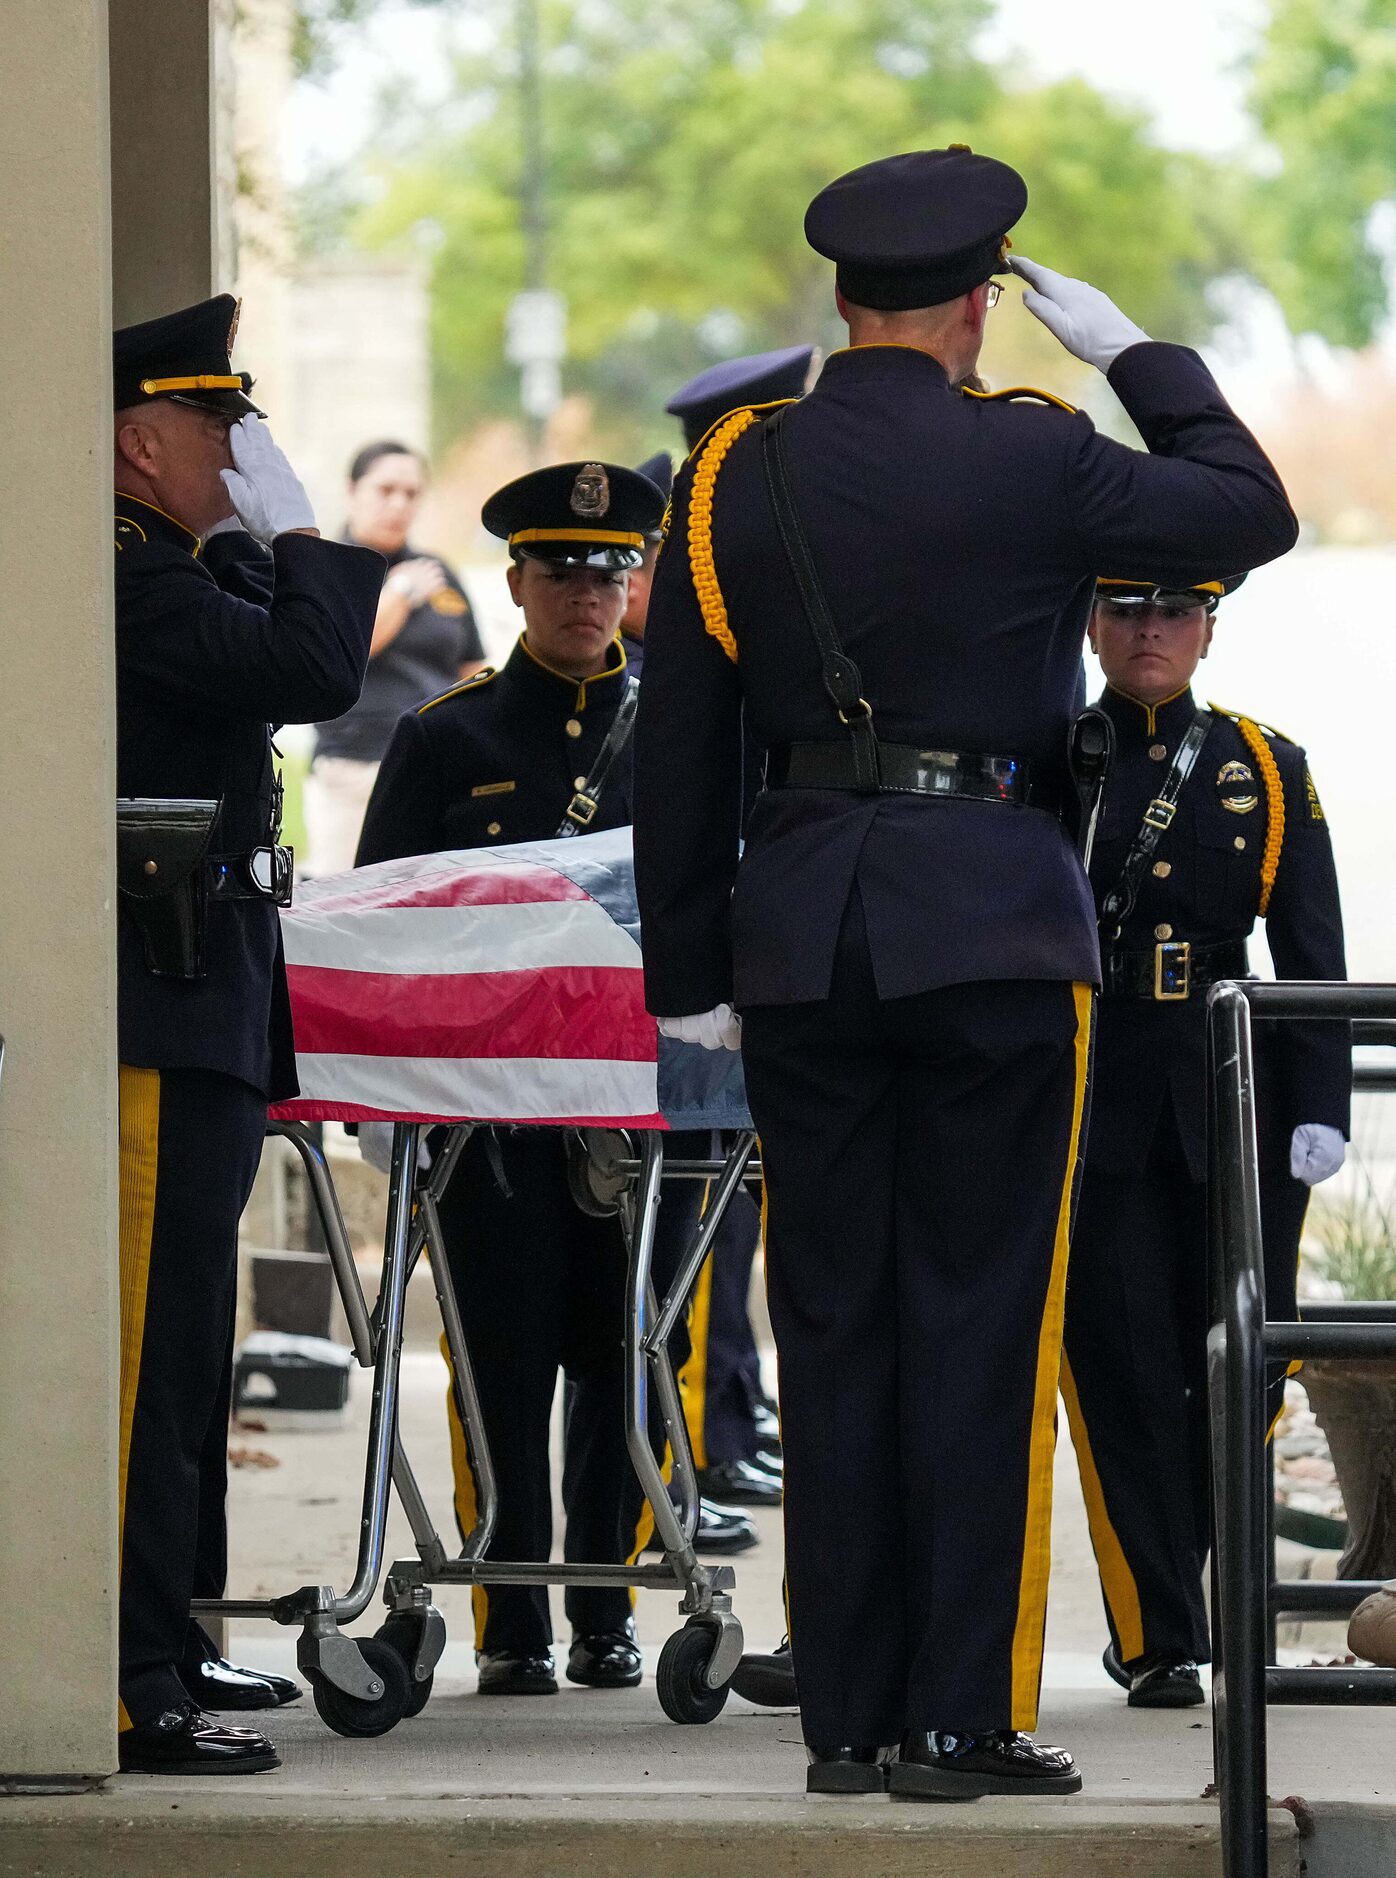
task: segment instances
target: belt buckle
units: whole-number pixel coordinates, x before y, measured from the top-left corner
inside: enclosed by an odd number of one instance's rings
[[[1154,976],[1154,1001],[1185,1001],[1189,999],[1191,988],[1191,942],[1160,942],[1155,949]]]
[[[574,796],[566,809],[566,817],[581,828],[588,828],[599,808],[599,800],[579,790]]]
[[[1162,799],[1154,799],[1149,805],[1143,818],[1146,824],[1159,831],[1167,831],[1171,825],[1176,813],[1176,804]]]

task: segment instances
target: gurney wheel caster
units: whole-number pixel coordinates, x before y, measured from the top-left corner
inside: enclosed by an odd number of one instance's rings
[[[388,1618],[375,1634],[375,1640],[384,1643],[401,1658],[408,1675],[408,1696],[404,1714],[406,1718],[413,1718],[421,1713],[430,1698],[434,1682],[434,1671],[418,1682],[412,1675],[412,1665],[416,1658],[421,1639],[422,1621],[410,1615],[394,1614]]]
[[[726,1704],[730,1688],[725,1684],[715,1689],[708,1686],[704,1675],[713,1657],[719,1640],[708,1626],[700,1622],[689,1624],[669,1637],[662,1649],[657,1668],[657,1689],[662,1710],[671,1720],[680,1724],[704,1724],[713,1721]]]
[[[321,1674],[312,1675],[313,1698],[319,1715],[329,1728],[343,1736],[354,1738],[376,1737],[391,1731],[408,1712],[413,1690],[406,1664],[398,1651],[378,1637],[354,1639],[370,1671],[383,1685],[382,1694],[368,1701],[349,1695]]]

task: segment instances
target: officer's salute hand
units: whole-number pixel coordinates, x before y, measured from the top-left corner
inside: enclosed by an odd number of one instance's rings
[[[219,472],[242,528],[268,546],[277,535],[288,532],[315,532],[315,518],[308,496],[284,453],[276,444],[264,419],[248,414],[230,428],[229,441],[235,469]]]
[[[1023,303],[1074,356],[1106,373],[1120,353],[1135,344],[1147,342],[1150,336],[1123,314],[1103,292],[1081,280],[1064,275],[1024,257],[1010,256],[1009,267],[1028,283]]]

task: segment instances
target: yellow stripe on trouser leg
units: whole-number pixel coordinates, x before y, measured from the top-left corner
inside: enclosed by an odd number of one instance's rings
[[[766,1253],[768,1241],[769,1207],[769,1188],[763,1170],[760,1205],[760,1247],[762,1258],[763,1281],[769,1298],[769,1265]],[[783,1574],[781,1592],[785,1621],[786,1641],[790,1640],[792,1633],[789,1581],[787,1574]],[[761,1155],[761,1144],[758,1137],[756,1144],[757,1155]],[[778,1402],[777,1410],[778,1432],[780,1428],[781,1419]],[[784,1499],[782,1505],[782,1516],[784,1521]]]
[[[440,1346],[450,1374],[447,1398],[447,1412],[454,1486],[454,1505],[459,1528],[463,1539],[473,1531],[478,1519],[478,1498],[476,1482],[465,1429],[456,1400],[456,1380],[447,1339],[443,1333]],[[475,1585],[472,1589],[472,1606],[475,1628],[475,1648],[482,1651],[489,1608],[488,1592],[485,1586]]]
[[[1056,1407],[1060,1376],[1072,1203],[1089,1071],[1094,992],[1088,984],[1073,985],[1076,1019],[1073,1108],[1050,1274],[1039,1333],[1030,1442],[1027,1501],[1018,1608],[1012,1647],[1011,1728],[1032,1731],[1037,1723],[1051,1545],[1052,1486]]]
[[[1063,1362],[1062,1385],[1082,1486],[1091,1538],[1104,1593],[1119,1642],[1121,1661],[1125,1664],[1144,1654],[1145,1646],[1140,1602],[1135,1578],[1108,1513],[1104,1493],[1069,1360]]]
[[[695,1466],[702,1470],[708,1466],[705,1437],[705,1420],[713,1264],[716,1251],[715,1245],[705,1260],[695,1285],[689,1312],[689,1355],[679,1374],[678,1381],[684,1416]]]
[[[124,1526],[131,1439],[142,1355],[158,1177],[160,1071],[121,1064],[119,1071],[119,1303],[120,1314],[118,1566],[124,1553]],[[124,1730],[133,1726],[123,1704],[119,1704],[119,1727]]]

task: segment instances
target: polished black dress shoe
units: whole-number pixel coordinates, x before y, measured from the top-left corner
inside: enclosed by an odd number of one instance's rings
[[[731,1556],[746,1552],[759,1543],[759,1533],[750,1518],[734,1508],[722,1506],[705,1498],[700,1498],[698,1523],[693,1542],[696,1552]],[[645,1547],[646,1553],[663,1553],[663,1540],[655,1529]]]
[[[638,1686],[642,1679],[642,1656],[632,1619],[622,1630],[595,1634],[575,1634],[570,1648],[566,1674],[569,1681],[581,1685],[600,1688],[622,1688]]]
[[[775,1650],[767,1653],[744,1653],[731,1679],[730,1688],[742,1698],[756,1705],[774,1708],[798,1708],[799,1701],[790,1643],[787,1636]]]
[[[698,1473],[698,1483],[702,1493],[722,1502],[735,1505],[780,1505],[783,1494],[783,1482],[780,1474],[749,1460],[740,1459],[712,1464]]]
[[[1151,1709],[1174,1709],[1202,1705],[1206,1699],[1198,1666],[1194,1660],[1178,1652],[1152,1652],[1122,1665],[1113,1641],[1107,1647],[1103,1657],[1104,1667],[1113,1680],[1128,1691],[1128,1706]]]
[[[752,1426],[762,1448],[778,1455],[782,1448],[779,1418],[775,1406],[768,1401],[762,1399],[752,1411]]]
[[[200,1708],[212,1711],[245,1711],[275,1708],[299,1700],[303,1692],[300,1685],[290,1678],[235,1665],[221,1658],[202,1660],[195,1666],[181,1669],[180,1678],[191,1700]]]
[[[1069,1752],[1038,1744],[1028,1735],[1011,1729],[972,1734],[949,1731],[913,1731],[905,1737],[889,1775],[889,1789],[894,1797],[935,1801],[968,1801],[992,1794],[1057,1795],[1077,1793],[1083,1781]]]
[[[482,1695],[518,1696],[556,1694],[558,1689],[554,1659],[550,1653],[522,1656],[502,1651],[483,1651],[477,1654],[478,1675],[478,1692]]]
[[[830,1746],[811,1744],[807,1746],[808,1763],[806,1789],[810,1793],[845,1794],[879,1793],[886,1792],[889,1768],[896,1751],[890,1747],[855,1745]]]
[[[168,1710],[149,1723],[122,1732],[118,1738],[119,1764],[122,1771],[169,1775],[230,1775],[267,1771],[280,1767],[280,1758],[270,1741],[257,1731],[220,1725],[190,1702]]]

